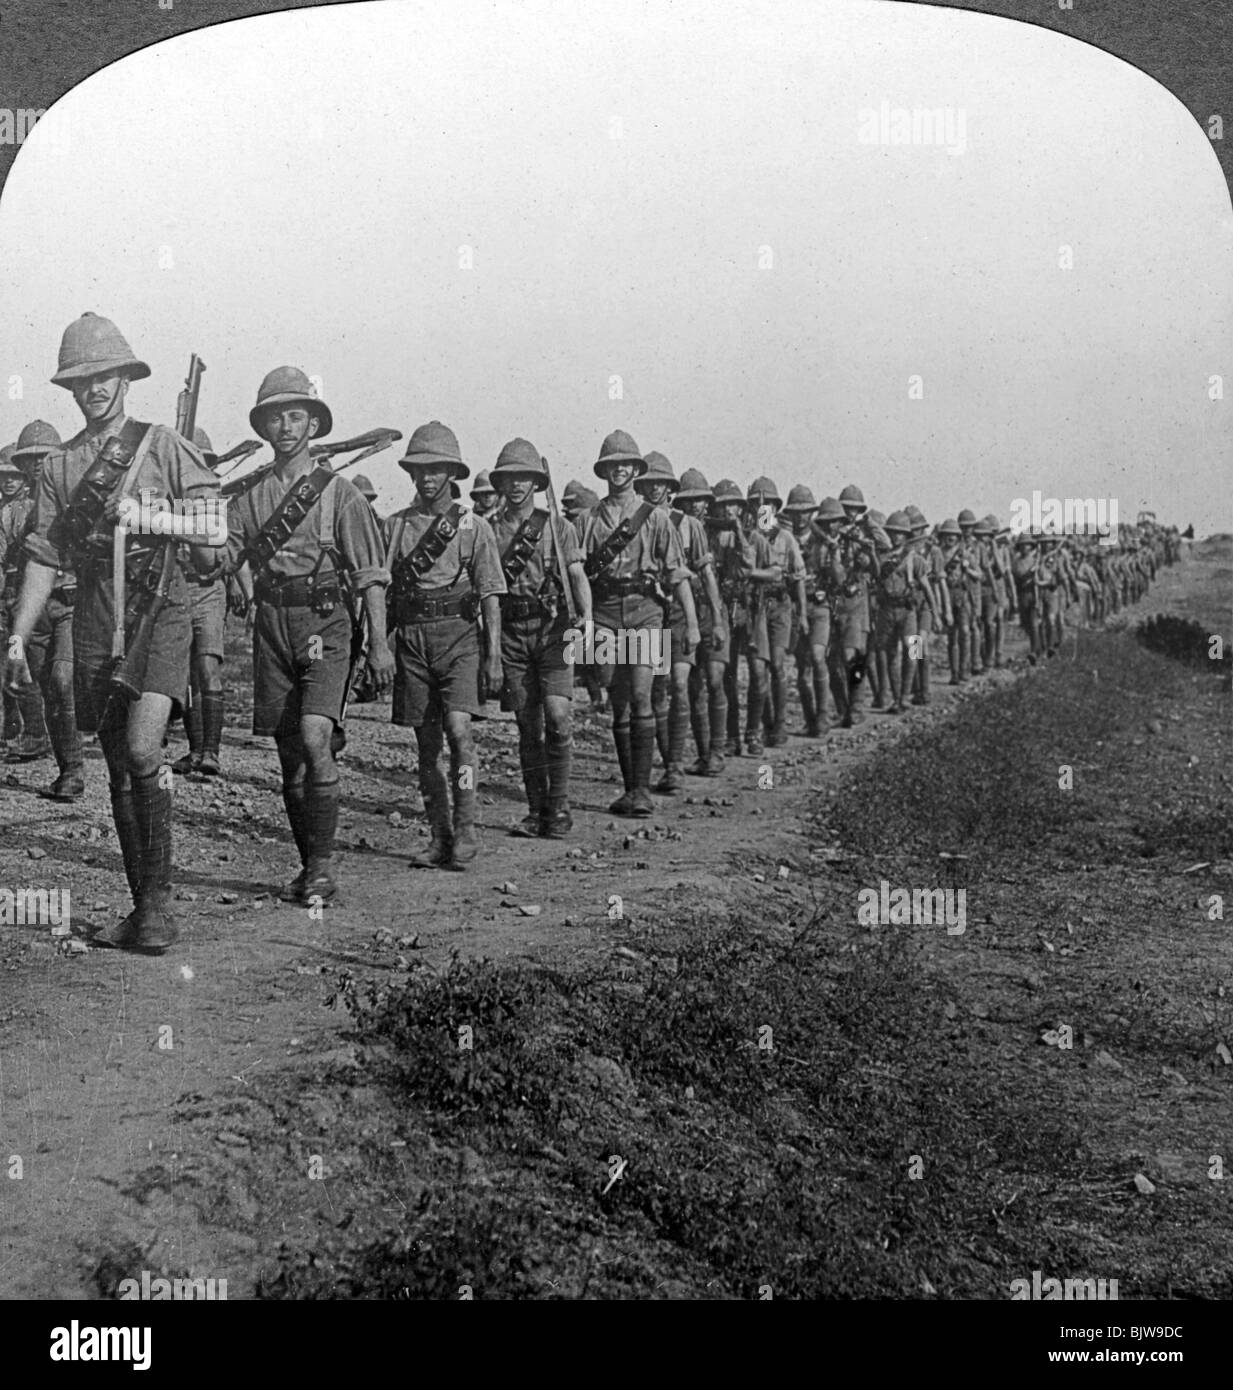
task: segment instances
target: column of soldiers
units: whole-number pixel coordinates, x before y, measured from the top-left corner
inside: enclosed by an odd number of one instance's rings
[[[31,423],[0,466],[0,562],[7,572],[5,692],[36,739],[42,707],[60,771],[50,793],[71,801],[83,791],[81,732],[98,734],[133,912],[92,939],[98,944],[160,954],[178,937],[170,909],[173,799],[162,756],[169,719],[184,713],[190,747],[173,772],[220,775],[224,606],[253,609],[253,733],[273,739],[298,870],[279,892],[283,900],[317,908],[338,900],[333,866],[346,709],[357,674],[392,697],[392,722],[414,729],[429,844],[409,857],[414,867],[463,871],[477,856],[478,761],[473,726],[492,697],[515,716],[527,810],[512,834],[557,840],[570,834],[575,675],[605,695],[622,787],[611,814],[650,817],[656,751],[663,765],[654,792],[673,796],[689,776],[718,777],[729,759],[786,743],[790,652],[807,738],[862,722],[866,686],[878,711],[930,702],[928,638],[945,631],[952,684],[1002,665],[1006,622],[1018,616],[1034,661],[1059,651],[1071,603],[1089,623],[1141,598],[1159,566],[1179,558],[1177,531],[1137,524],[1111,549],[1079,537],[1020,534],[967,510],[933,528],[917,506],[873,512],[853,484],[819,502],[800,484],[783,501],[773,480],[761,476],[745,491],[689,468],[678,479],[669,460],[616,429],[603,440],[594,468],[606,495],[569,483],[559,512],[535,505],[550,485],[547,463],[528,439],[511,438],[462,504],[459,483],[471,475],[453,431],[435,419],[413,430],[400,463],[415,491],[410,504],[381,520],[369,480],[344,478],[312,450],[333,428],[332,413],[300,369],[279,366],[261,381],[248,421],[273,454],[230,492],[224,545],[188,517],[195,504],[219,502],[217,457],[201,430],[190,440],[127,415],[127,390],[150,372],[112,322],[87,313],[66,329],[53,382],[71,392],[84,424],[66,443],[44,422]],[[116,529],[127,499],[139,494],[184,512],[170,535]]]

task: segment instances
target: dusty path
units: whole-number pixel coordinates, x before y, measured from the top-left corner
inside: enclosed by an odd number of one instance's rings
[[[161,960],[93,950],[67,956],[43,927],[0,929],[0,1156],[11,1176],[0,1180],[0,1297],[96,1297],[115,1289],[107,1252],[136,1251],[147,1266],[228,1277],[233,1298],[250,1292],[255,1258],[278,1233],[259,1229],[260,1210],[229,1159],[250,1153],[254,1116],[245,1112],[244,1089],[255,1074],[339,1057],[342,1018],[323,1007],[328,981],[341,968],[386,971],[414,954],[438,964],[453,952],[566,963],[610,951],[616,897],[627,922],[653,911],[667,889],[696,887],[699,902],[721,904],[738,888],[783,895],[786,912],[807,897],[805,824],[813,791],[885,740],[899,739],[997,683],[1021,678],[1023,649],[1016,633],[1009,647],[1016,666],[960,690],[950,689],[935,659],[935,704],[900,717],[870,715],[863,727],[731,762],[720,780],[690,779],[685,795],[660,799],[653,822],[612,821],[604,809],[617,792],[606,719],[579,710],[574,836],[567,842],[527,842],[504,834],[522,812],[513,725],[496,719],[480,729],[482,857],[464,873],[414,871],[405,860],[424,835],[411,765],[412,735],[385,722],[389,707],[361,708],[349,724],[350,744],[342,769],[341,902],[319,920],[268,895],[293,868],[271,747],[232,728],[226,742],[224,784],[181,782],[177,790],[177,875],[182,941]],[[120,863],[107,815],[102,763],[92,751],[87,797],[75,807],[56,807],[31,790],[47,781],[47,765],[19,769],[0,800],[0,883],[71,890],[75,938],[126,907]],[[1163,574],[1147,607],[1183,609],[1197,566]],[[223,1211],[195,1200],[219,1168],[235,1169]],[[231,710],[247,705],[244,687]]]

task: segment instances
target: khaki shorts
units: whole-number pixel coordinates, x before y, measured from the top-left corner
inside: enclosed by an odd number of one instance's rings
[[[396,629],[394,646],[395,670],[392,720],[396,725],[417,728],[427,723],[440,723],[447,713],[483,714],[479,694],[480,648],[478,623],[460,616],[428,622],[407,624]]]
[[[275,608],[261,603],[257,610],[253,635],[254,682],[253,734],[281,739],[293,737],[299,732],[300,719],[306,715],[321,715],[340,725],[350,661],[352,622],[348,609],[340,604],[330,615],[321,615],[306,607]]]

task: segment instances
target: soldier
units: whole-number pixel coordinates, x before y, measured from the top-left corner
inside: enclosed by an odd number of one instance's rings
[[[1041,619],[1041,607],[1038,584],[1039,572],[1039,554],[1036,535],[1025,530],[1016,537],[1012,568],[1012,577],[1015,587],[1021,627],[1029,641],[1028,662],[1035,666],[1043,650]]]
[[[965,584],[967,592],[966,614],[967,620],[967,648],[969,659],[969,671],[972,677],[984,674],[984,665],[981,652],[982,634],[982,579],[980,546],[976,534],[977,519],[973,510],[965,508],[960,511],[957,522],[961,536],[966,575]]]
[[[278,892],[281,900],[318,908],[332,901],[338,893],[331,866],[339,809],[339,779],[335,756],[346,740],[342,728],[354,649],[353,601],[362,603],[369,627],[368,667],[377,692],[390,686],[394,664],[386,640],[385,587],[390,580],[370,508],[351,483],[311,457],[311,444],[333,430],[332,414],[300,369],[280,366],[263,379],[249,417],[251,428],[273,448],[274,461],[254,474],[231,502],[228,570],[234,573],[246,562],[251,572],[256,613],[253,636],[253,734],[275,738],[280,763],[283,801],[301,863],[300,872]]]
[[[375,523],[379,532],[382,526],[382,519],[376,509],[375,502],[378,494],[370,479],[366,475],[358,474],[351,480],[352,484],[368,504],[372,512]]]
[[[829,641],[830,619],[828,580],[830,543],[813,521],[818,508],[811,490],[802,484],[791,489],[783,511],[789,517],[802,559],[805,576],[805,605],[800,612],[792,644],[797,674],[797,689],[805,720],[805,736],[814,738],[824,731],[827,681],[826,651]],[[831,515],[844,516],[836,500],[831,498]]]
[[[988,670],[1002,665],[1002,615],[1006,605],[1002,584],[1006,572],[1005,559],[996,539],[998,524],[996,516],[991,515],[979,520],[973,530],[978,565],[981,573],[979,602],[980,608],[980,646],[982,667]]]
[[[656,741],[666,770],[654,790],[662,794],[674,794],[684,787],[684,745],[691,721],[690,684],[700,653],[687,642],[685,613],[678,602],[672,601],[666,607],[666,630],[671,632],[671,673],[652,678],[652,707],[656,720]],[[691,570],[691,589],[700,634],[703,630],[703,615],[719,614],[720,629],[724,639],[722,605],[715,577],[714,564],[704,524],[692,515],[671,507],[671,500],[680,488],[669,460],[656,450],[645,454],[646,472],[634,482],[636,492],[658,509],[664,511],[677,530],[685,565]],[[714,617],[710,617],[706,631],[715,634]],[[703,745],[698,745],[699,758],[703,760]]]
[[[940,526],[937,534],[942,550],[943,571],[947,587],[950,618],[947,629],[950,685],[961,685],[968,676],[972,633],[970,614],[973,583],[979,583],[980,571],[971,547],[955,519],[947,518]]]
[[[747,515],[743,496],[734,481],[723,479],[715,485],[708,523],[712,546],[717,555],[717,574],[729,638],[729,658],[724,672],[727,736],[724,748],[725,756],[741,756],[740,732],[739,659],[742,653],[748,658],[750,638],[750,577],[755,561],[754,547],[746,526]]]
[[[33,504],[27,471],[14,456],[20,441],[0,449],[0,647],[4,644],[18,592],[21,564],[21,546]],[[3,691],[4,719],[3,737],[6,743],[16,745],[9,749],[6,761],[12,763],[36,761],[47,755],[51,748],[44,716],[44,703],[39,686],[34,684],[15,692]]]
[[[597,494],[577,481],[569,481],[564,489],[561,500],[561,509],[564,516],[576,529],[580,528],[585,515],[597,505],[599,501]]]
[[[876,580],[879,594],[878,619],[882,631],[880,646],[887,663],[886,676],[892,698],[891,714],[902,714],[911,686],[918,639],[916,609],[921,595],[931,612],[939,611],[940,603],[934,592],[927,561],[911,538],[912,522],[906,511],[895,511],[888,517],[884,528],[893,548],[880,557]]]
[[[481,470],[477,475],[470,494],[472,509],[475,516],[490,519],[497,507],[500,499],[492,484],[489,471]]]
[[[27,560],[12,627],[17,649],[6,662],[6,684],[11,688],[31,681],[25,652],[51,594],[66,573],[74,570],[80,581],[73,619],[74,693],[77,724],[84,732],[97,732],[109,772],[113,816],[136,909],[123,921],[96,934],[94,943],[162,954],[178,936],[170,911],[172,792],[159,767],[169,714],[186,691],[191,634],[178,537],[193,535],[191,525],[165,537],[137,533],[117,542],[114,531],[129,497],[197,502],[217,497],[217,483],[194,446],[167,427],[130,421],[124,413],[129,383],[151,375],[111,321],[86,313],[65,330],[53,383],[71,391],[86,421],[83,430],[44,462],[25,548]],[[125,658],[118,668],[113,656],[113,593],[122,586],[127,596]],[[217,564],[217,549],[204,542],[188,546],[188,563],[202,571]],[[125,575],[113,575],[113,554],[124,546]]]
[[[674,595],[685,617],[686,652],[696,649],[700,638],[691,585],[676,528],[665,513],[637,496],[632,485],[648,468],[631,436],[617,429],[604,438],[594,472],[607,483],[608,494],[584,520],[581,543],[594,596],[596,632],[596,657],[609,689],[613,713],[613,733],[625,791],[609,808],[613,815],[648,817],[655,813],[649,785],[655,748],[656,723],[652,707],[652,678],[665,623],[661,602],[666,591]]]
[[[190,750],[171,765],[178,775],[197,774],[204,777],[221,776],[221,741],[225,718],[225,692],[223,679],[224,635],[226,599],[224,578],[225,557],[221,557],[215,572],[202,574],[186,567],[190,597],[192,636],[190,662],[191,682],[188,700],[183,709],[184,723]],[[216,472],[218,456],[205,430],[196,426],[192,438],[211,472]]]
[[[72,627],[76,580],[72,570],[58,571],[46,606],[38,618],[26,648],[28,662],[46,711],[46,725],[59,774],[44,794],[55,800],[72,803],[84,792],[83,750],[74,707]],[[0,511],[0,568],[13,568],[10,586],[15,601],[17,588],[16,571],[33,518],[33,500],[47,456],[63,447],[59,433],[50,425],[40,419],[23,428],[12,458],[25,471],[30,491],[29,500],[12,504],[8,521]],[[41,709],[27,717],[27,731],[36,733],[44,714]],[[38,752],[38,741],[34,737],[30,751]]]
[[[772,713],[767,744],[773,748],[786,744],[785,722],[787,699],[786,655],[792,632],[794,606],[799,613],[805,609],[805,571],[799,548],[791,532],[779,525],[777,518],[782,502],[773,481],[763,475],[749,486],[746,502],[755,521],[754,540],[756,561],[750,576],[752,583],[749,702],[746,725],[746,748],[755,757],[763,751],[764,716],[768,701]]]
[[[524,837],[564,838],[572,828],[568,791],[573,750],[572,709],[573,664],[569,659],[571,623],[562,583],[571,583],[581,631],[585,636],[593,626],[591,593],[574,527],[562,518],[559,532],[567,575],[562,577],[548,511],[535,509],[535,493],[547,489],[550,476],[536,447],[518,437],[504,445],[490,477],[502,502],[490,516],[507,592],[501,599],[502,708],[515,714],[519,731],[519,755],[530,812],[511,833]]]
[[[943,631],[951,625],[949,588],[945,579],[945,567],[941,548],[929,534],[927,519],[919,508],[910,504],[905,510],[911,525],[911,534],[919,554],[924,558],[930,589],[934,597],[934,603],[930,603],[924,588],[918,588],[915,607],[920,656],[914,670],[912,703],[924,706],[930,703],[930,636],[935,631]]]
[[[1041,538],[1037,583],[1042,609],[1043,638],[1046,658],[1055,657],[1064,639],[1066,605],[1069,598],[1077,598],[1073,570],[1062,546],[1062,536],[1056,532],[1047,532]]]
[[[690,716],[698,758],[689,769],[690,775],[716,777],[724,770],[724,750],[727,733],[728,701],[725,678],[730,655],[729,609],[723,593],[725,580],[733,577],[733,555],[737,571],[747,576],[752,563],[752,549],[744,560],[735,531],[716,526],[708,514],[714,495],[704,475],[696,469],[684,470],[675,499],[681,510],[703,525],[712,562],[708,568],[716,590],[697,612],[701,639],[697,658],[689,674]]]
[[[885,712],[889,686],[886,651],[883,642],[883,628],[879,621],[879,587],[876,581],[876,567],[868,587],[869,621],[866,673],[872,696],[871,708],[878,712]],[[884,513],[872,509],[866,512],[864,520],[865,529],[873,543],[875,557],[880,564],[880,557],[894,549],[884,529],[886,518]]]
[[[847,521],[839,531],[831,558],[832,629],[828,664],[832,673],[831,685],[833,694],[843,693],[841,728],[851,728],[860,721],[860,693],[866,683],[867,653],[870,617],[869,594],[870,581],[876,567],[876,553],[872,537],[860,523],[867,509],[861,490],[854,485],[846,485],[838,498]]]
[[[429,848],[410,859],[411,867],[461,869],[479,853],[475,827],[477,772],[471,718],[482,715],[481,676],[493,695],[503,688],[500,598],[506,591],[498,546],[489,523],[458,502],[451,484],[471,476],[452,430],[435,420],[414,430],[400,465],[413,479],[417,495],[409,506],[387,518],[385,525],[397,667],[393,703],[393,723],[415,729],[419,760],[419,783],[431,832]],[[447,742],[451,772],[448,784],[441,763]],[[485,650],[481,660],[479,623],[482,618]]]

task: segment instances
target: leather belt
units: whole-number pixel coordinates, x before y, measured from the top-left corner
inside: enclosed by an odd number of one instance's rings
[[[506,595],[501,598],[501,611],[503,620],[514,621],[539,620],[553,618],[558,614],[556,608],[548,605],[535,596],[522,596]]]
[[[608,579],[600,579],[593,582],[597,597],[603,599],[613,597],[624,597],[636,595],[655,596],[654,581],[642,578]]]
[[[259,581],[254,590],[254,597],[260,603],[276,608],[310,607],[317,608],[337,606],[343,600],[338,583],[316,584],[307,577],[293,577],[274,584]]]
[[[394,605],[394,618],[397,626],[417,624],[461,618],[471,621],[474,617],[474,597],[469,593],[464,596],[446,599],[433,599],[417,597],[398,598]]]

